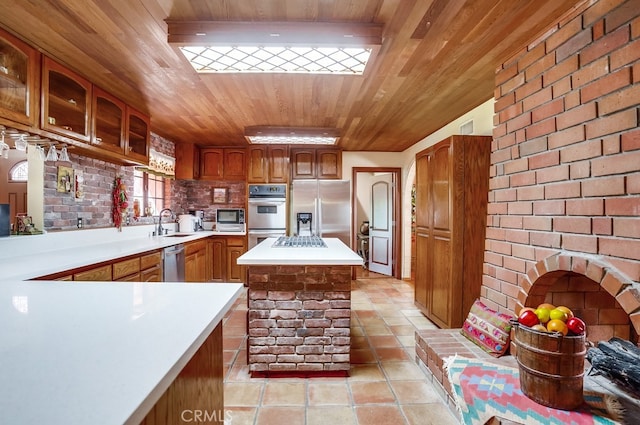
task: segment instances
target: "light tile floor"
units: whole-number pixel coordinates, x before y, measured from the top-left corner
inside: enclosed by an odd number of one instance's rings
[[[427,425],[431,424],[446,425],[459,423],[432,386],[424,372],[415,362],[414,330],[436,327],[413,306],[413,286],[409,283],[358,269],[358,279],[353,282],[351,332],[352,336],[351,371],[349,378],[250,378],[246,359],[246,291],[223,321],[225,371],[224,391],[227,425],[324,425],[328,424],[363,425]]]

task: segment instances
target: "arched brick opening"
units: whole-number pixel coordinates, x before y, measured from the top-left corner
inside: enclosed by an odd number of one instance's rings
[[[518,310],[524,306],[534,307],[545,301],[557,305],[564,305],[572,309],[576,315],[584,320],[588,327],[587,339],[593,342],[609,339],[615,336],[639,343],[640,323],[640,285],[626,278],[612,266],[601,259],[577,253],[559,253],[539,262],[527,274],[521,282],[518,298],[519,305]]]

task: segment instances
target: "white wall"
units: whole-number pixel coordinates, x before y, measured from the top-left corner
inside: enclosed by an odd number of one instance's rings
[[[411,230],[410,226],[411,200],[411,190],[415,177],[415,154],[452,135],[460,133],[459,126],[473,119],[474,130],[472,134],[477,135],[492,135],[493,129],[494,99],[492,98],[438,130],[404,151],[400,152],[343,152],[342,163],[343,167],[342,174],[344,179],[351,179],[353,167],[400,167],[402,171],[401,179],[402,203],[402,252],[401,265],[403,278],[410,278],[411,250]]]

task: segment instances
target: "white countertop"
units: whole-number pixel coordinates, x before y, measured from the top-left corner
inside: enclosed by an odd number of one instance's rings
[[[242,290],[242,284],[126,283],[13,282],[0,284],[0,363],[2,370],[0,381],[0,423],[21,425],[40,424],[58,425],[79,424],[138,424],[221,320]]]
[[[51,233],[43,235],[15,236],[0,239],[0,281],[9,280],[27,280],[97,263],[170,246],[212,236],[227,236],[231,235],[244,236],[244,232],[199,231],[182,237],[160,236],[149,236],[150,231],[156,226],[139,226],[139,229],[125,228],[128,232],[119,232],[115,229],[101,229]],[[181,234],[174,232],[170,234]]]
[[[238,258],[236,262],[240,265],[363,265],[363,259],[346,245],[339,238],[322,238],[328,247],[314,248],[272,247],[277,238],[268,238]]]

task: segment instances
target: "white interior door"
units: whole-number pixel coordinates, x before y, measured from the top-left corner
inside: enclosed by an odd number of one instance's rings
[[[372,204],[372,209],[369,234],[370,238],[369,245],[369,270],[378,273],[391,276],[393,272],[393,205],[393,174],[389,173],[381,176],[377,181],[372,184],[372,194],[371,198]]]

